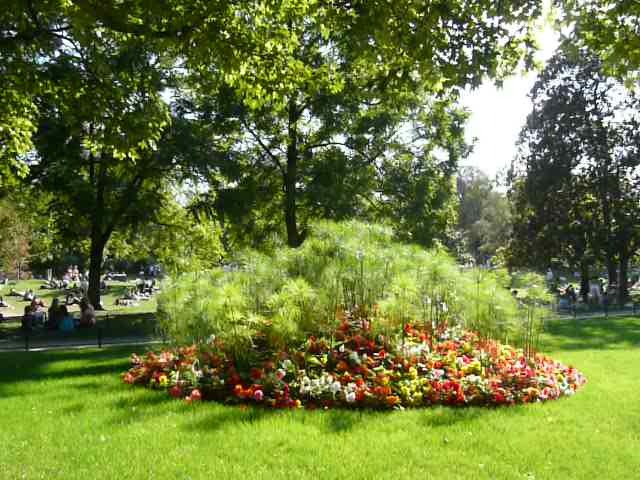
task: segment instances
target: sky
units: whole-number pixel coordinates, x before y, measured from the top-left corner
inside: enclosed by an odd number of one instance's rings
[[[476,90],[464,92],[461,103],[472,112],[465,132],[468,143],[476,138],[474,149],[467,159],[459,163],[464,166],[469,165],[477,167],[492,177],[509,167],[516,152],[515,145],[520,131],[531,108],[531,103],[527,96],[536,79],[536,72],[530,72],[525,75],[516,75],[504,81],[502,88],[497,88],[491,81],[486,81]],[[545,61],[552,56],[558,44],[558,36],[549,24],[540,30],[538,37],[539,46],[538,60]]]

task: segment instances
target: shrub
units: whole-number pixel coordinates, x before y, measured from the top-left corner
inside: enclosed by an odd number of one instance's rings
[[[483,337],[501,340],[531,340],[531,317],[518,303],[539,308],[543,295],[534,286],[525,291],[536,301],[514,299],[510,289],[532,279],[528,277],[510,278],[506,272],[461,268],[444,250],[428,250],[397,242],[391,228],[351,221],[341,223],[319,222],[312,226],[308,239],[299,249],[281,248],[267,254],[251,251],[241,252],[233,262],[240,266],[234,271],[224,272],[220,269],[198,274],[185,274],[169,282],[159,299],[160,316],[166,332],[179,343],[200,341],[213,334],[240,352],[252,338],[264,336],[272,347],[280,348],[292,345],[309,335],[330,336],[339,325],[345,311],[355,320],[362,318],[371,319],[375,331],[388,336],[402,334],[404,325],[410,322],[432,331],[444,325],[465,327],[474,330]]]

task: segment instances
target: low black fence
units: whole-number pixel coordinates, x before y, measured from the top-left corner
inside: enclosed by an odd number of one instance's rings
[[[75,329],[71,331],[49,330],[43,327],[28,329],[22,328],[22,317],[5,317],[0,324],[0,351],[17,350],[35,350],[47,348],[99,347],[114,345],[129,345],[151,343],[165,343],[165,339],[156,317],[153,313],[136,314],[99,314],[95,326]]]
[[[602,316],[606,318],[610,316],[617,316],[630,315],[635,316],[640,315],[640,303],[628,303],[623,305],[615,304],[594,304],[574,303],[562,304],[558,302],[553,307],[554,313],[560,318],[564,318],[571,317],[575,318],[582,317],[597,317]]]

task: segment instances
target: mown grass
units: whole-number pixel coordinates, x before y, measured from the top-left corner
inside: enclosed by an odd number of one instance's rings
[[[638,399],[640,352],[640,319],[634,318],[551,323],[543,340],[550,354],[583,370],[590,382],[573,398],[542,404],[496,409],[469,408],[463,409],[440,408],[398,412],[342,411],[264,411],[209,403],[192,405],[170,399],[163,393],[120,384],[119,373],[126,369],[131,348],[0,354],[0,388],[0,478],[128,478],[193,478],[301,478],[532,479],[635,478],[640,470],[640,403]]]

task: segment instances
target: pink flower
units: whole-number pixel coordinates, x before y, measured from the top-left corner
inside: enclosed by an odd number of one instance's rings
[[[254,400],[258,402],[262,401],[264,397],[263,391],[261,390],[256,390],[254,393]]]

